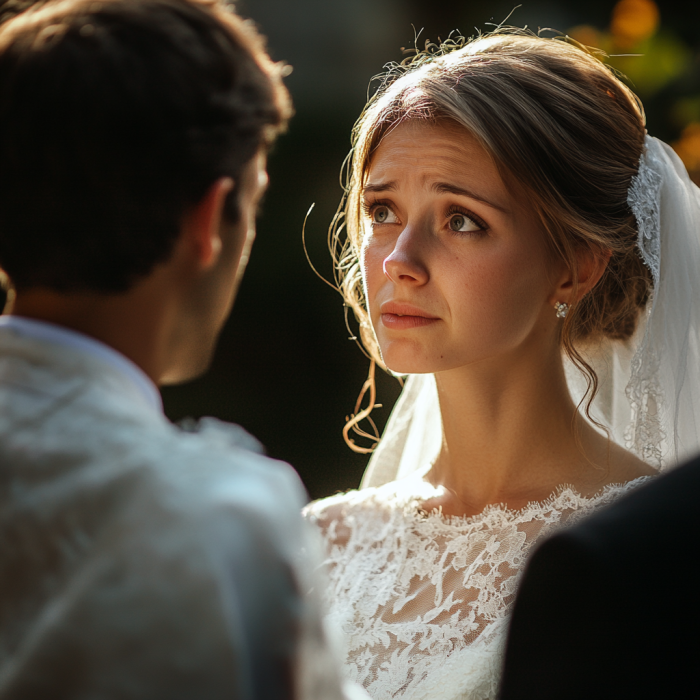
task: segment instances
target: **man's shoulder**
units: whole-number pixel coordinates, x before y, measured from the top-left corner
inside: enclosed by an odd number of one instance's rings
[[[25,629],[39,629],[41,658],[29,656],[23,678],[50,678],[54,667],[79,660],[94,687],[120,688],[124,677],[144,685],[139,697],[164,697],[161,683],[173,697],[201,697],[219,697],[238,683],[238,645],[270,668],[289,638],[300,604],[293,577],[298,550],[304,543],[299,514],[304,490],[291,467],[254,452],[255,442],[240,428],[207,420],[194,432],[180,429],[163,419],[140,413],[132,421],[113,410],[110,420],[75,410],[70,420],[41,425],[18,436],[3,431],[0,440],[5,517],[0,534],[7,542],[21,542],[0,565],[6,602],[0,641],[7,646],[11,631],[20,639]],[[60,610],[50,626],[40,624],[47,605]],[[152,670],[166,668],[165,680]],[[114,665],[114,649],[119,649],[120,662]]]
[[[157,449],[146,449],[142,459],[137,461],[145,479],[166,498],[174,496],[192,504],[193,508],[229,510],[234,507],[255,519],[268,516],[277,521],[287,518],[297,519],[300,511],[307,499],[305,490],[296,472],[289,464],[264,456],[261,444],[240,426],[208,418],[182,428],[170,425],[160,432]]]
[[[263,531],[273,533],[293,527],[307,498],[301,481],[291,465],[263,456],[261,444],[239,426],[210,418],[180,426],[174,425],[163,416],[138,404],[113,398],[101,401],[103,394],[81,392],[77,400],[51,411],[43,421],[35,420],[39,412],[31,405],[30,422],[16,412],[0,426],[0,456],[5,466],[3,478],[31,494],[37,508],[48,497],[58,509],[72,509],[78,501],[102,499],[110,504],[109,510],[93,516],[103,521],[129,511],[132,520],[137,520],[151,512],[160,512],[170,528],[177,524],[208,527],[213,521],[255,522],[259,526],[269,520]],[[32,483],[24,482],[27,473],[32,473]]]

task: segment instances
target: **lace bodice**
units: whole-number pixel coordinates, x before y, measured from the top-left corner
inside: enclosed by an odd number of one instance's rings
[[[326,595],[329,627],[342,632],[346,639],[346,678],[363,685],[374,700],[390,699],[477,700],[496,697],[507,621],[521,571],[532,546],[544,535],[589,513],[593,509],[607,504],[650,477],[642,477],[624,485],[610,485],[589,499],[564,485],[545,502],[532,503],[518,512],[494,505],[473,517],[457,518],[422,512],[417,504],[430,494],[418,493],[432,488],[420,480],[411,479],[339,495],[310,504],[304,513],[320,527],[326,543],[326,567],[330,582]]]

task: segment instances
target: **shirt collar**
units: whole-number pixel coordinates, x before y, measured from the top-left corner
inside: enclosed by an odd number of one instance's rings
[[[12,315],[0,315],[0,328],[7,328],[22,336],[32,339],[75,349],[107,363],[135,385],[146,400],[156,411],[163,413],[162,399],[159,390],[151,379],[134,363],[122,354],[111,347],[82,333],[48,322]]]

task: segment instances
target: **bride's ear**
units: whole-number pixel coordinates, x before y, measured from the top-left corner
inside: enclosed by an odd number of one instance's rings
[[[578,283],[574,290],[574,271],[567,267],[560,278],[551,302],[564,302],[570,305],[577,302],[593,289],[600,280],[606,269],[612,254],[611,249],[589,246],[583,246],[576,252],[576,261],[578,276]]]

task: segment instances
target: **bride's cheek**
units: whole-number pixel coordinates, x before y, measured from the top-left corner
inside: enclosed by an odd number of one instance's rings
[[[491,344],[498,345],[519,326],[518,314],[524,302],[523,294],[527,295],[517,279],[517,272],[506,258],[501,255],[483,255],[462,256],[450,266],[449,274],[444,277],[443,286],[451,298],[449,303],[458,335],[462,336],[463,347],[479,346],[484,350]]]
[[[384,254],[375,246],[368,245],[363,248],[361,259],[362,275],[365,294],[369,308],[370,316],[374,317],[375,297],[385,278],[383,270]]]
[[[539,315],[543,293],[543,280],[547,272],[540,269],[529,260],[527,266],[521,258],[506,256],[481,270],[482,274],[476,275],[470,280],[469,287],[473,325],[479,328],[483,341],[493,345],[495,351],[518,345],[531,333]]]

